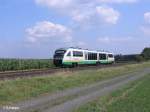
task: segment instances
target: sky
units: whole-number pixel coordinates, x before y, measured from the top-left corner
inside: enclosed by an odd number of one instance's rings
[[[88,49],[93,50],[103,50],[112,52],[116,54],[136,54],[141,52],[144,47],[150,47],[150,0],[0,0],[0,58],[51,58],[54,52],[57,48],[70,47],[79,47]]]

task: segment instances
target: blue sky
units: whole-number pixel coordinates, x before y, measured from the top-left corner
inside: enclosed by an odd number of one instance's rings
[[[0,3],[0,55],[1,58],[48,58],[52,57],[53,53],[56,48],[63,47],[76,46],[96,50],[102,50],[111,51],[117,54],[125,54],[140,53],[144,47],[150,47],[150,0],[1,0]]]

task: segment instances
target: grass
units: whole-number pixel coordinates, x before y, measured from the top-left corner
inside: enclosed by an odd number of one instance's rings
[[[22,79],[10,80],[0,81],[0,106],[8,104],[12,104],[12,103],[27,99],[32,98],[30,97],[35,97],[49,93],[54,93],[57,91],[65,90],[65,89],[82,86],[91,84],[106,79],[114,77],[138,70],[146,67],[150,67],[150,63],[149,62],[145,62],[147,63],[137,64],[128,65],[117,67],[107,68],[96,70],[88,70],[73,72],[66,72],[58,73],[54,75],[42,77],[26,78]]]
[[[150,112],[150,78],[150,73],[149,75],[145,77],[141,80],[136,81],[130,84],[129,84],[125,87],[124,88],[114,92],[93,102],[91,102],[85,105],[74,111],[75,112]]]

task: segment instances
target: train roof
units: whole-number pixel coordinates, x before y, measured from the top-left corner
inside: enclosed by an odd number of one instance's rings
[[[114,53],[102,50],[93,50],[85,49],[77,47],[68,47],[64,48],[60,48],[56,50],[67,50],[71,49],[76,50],[82,50],[91,52],[95,52],[108,53],[112,54]]]

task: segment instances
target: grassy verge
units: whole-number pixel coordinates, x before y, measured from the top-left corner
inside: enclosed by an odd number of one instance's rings
[[[136,81],[128,85],[122,89],[119,90],[112,93],[93,102],[87,104],[81,107],[77,110],[74,111],[77,112],[150,112],[150,78],[150,73],[149,75],[143,78],[142,80]]]
[[[12,104],[12,103],[27,99],[48,93],[54,93],[54,92],[70,88],[82,86],[97,82],[105,79],[114,77],[120,75],[121,75],[138,70],[146,67],[150,67],[150,63],[148,61],[147,63],[137,64],[128,65],[117,67],[107,68],[96,70],[88,70],[73,72],[74,73],[70,72],[66,73],[67,72],[59,73],[58,73],[54,75],[42,77],[26,78],[22,79],[10,80],[0,81],[0,105]]]

